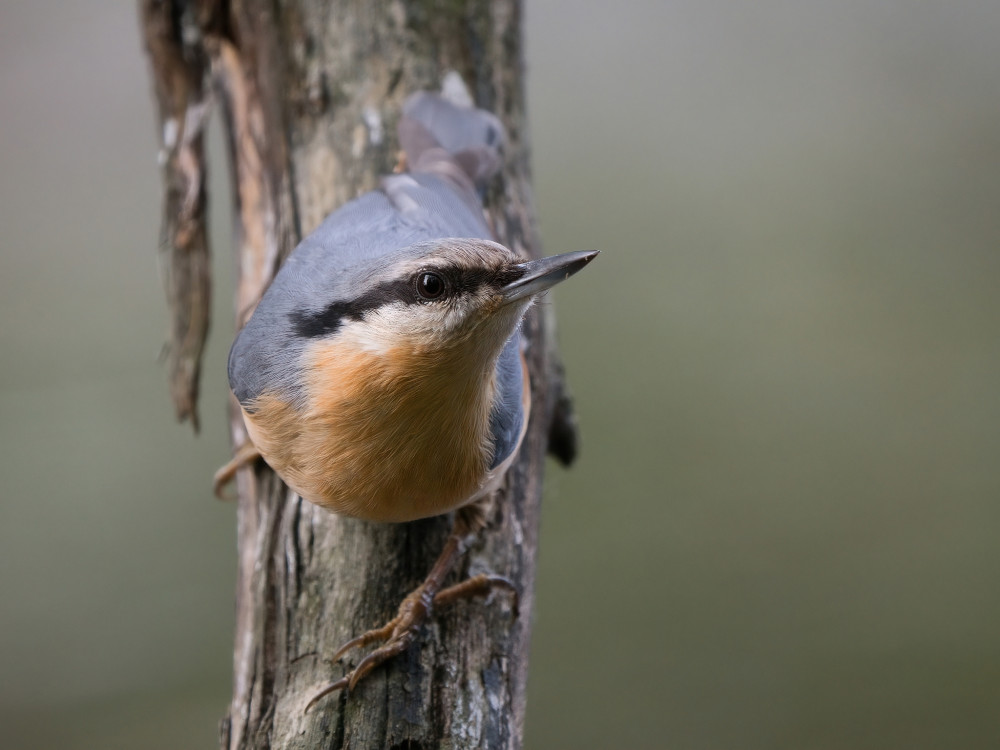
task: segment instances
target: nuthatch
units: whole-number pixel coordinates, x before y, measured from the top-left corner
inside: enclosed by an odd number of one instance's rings
[[[528,262],[492,240],[477,191],[499,170],[504,132],[498,119],[486,111],[458,106],[440,96],[422,91],[406,100],[399,131],[410,172],[384,177],[378,188],[335,211],[291,253],[232,346],[227,372],[254,447],[290,488],[309,501],[340,514],[374,521],[399,522],[443,514],[491,495],[516,455],[529,419],[530,392],[519,326],[534,297],[586,266],[598,253],[580,251]],[[497,577],[482,576],[441,592],[442,580],[464,549],[469,524],[456,531],[427,581],[406,599],[390,625],[357,638],[344,648],[388,639],[350,674],[324,691],[354,684],[373,667],[408,646],[433,602],[509,584]]]

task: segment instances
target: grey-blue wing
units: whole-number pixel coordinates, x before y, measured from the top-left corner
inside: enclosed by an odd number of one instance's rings
[[[494,446],[493,457],[490,468],[492,469],[504,462],[518,447],[525,416],[523,402],[525,385],[521,357],[521,336],[519,328],[504,347],[497,364],[496,375],[497,390],[490,416],[490,429]]]

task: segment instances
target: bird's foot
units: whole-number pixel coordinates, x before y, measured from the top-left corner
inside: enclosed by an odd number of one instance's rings
[[[225,487],[235,476],[237,471],[244,466],[252,463],[261,457],[260,452],[252,442],[248,441],[238,448],[232,459],[216,471],[213,480],[213,491],[217,498],[225,500],[232,499],[224,494]]]
[[[419,629],[432,613],[434,607],[451,603],[460,599],[487,595],[497,588],[509,591],[513,596],[513,612],[517,617],[518,593],[513,583],[503,576],[481,574],[439,591],[431,576],[403,600],[395,617],[381,628],[369,630],[344,644],[334,654],[332,661],[337,661],[350,650],[380,642],[384,642],[368,654],[349,672],[340,679],[326,686],[311,699],[305,708],[306,712],[320,699],[338,690],[345,688],[350,692],[368,674],[379,665],[405,651],[415,640]]]

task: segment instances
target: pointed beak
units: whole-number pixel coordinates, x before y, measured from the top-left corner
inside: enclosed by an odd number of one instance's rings
[[[512,270],[521,270],[521,275],[516,280],[504,286],[501,291],[505,302],[513,302],[544,291],[575,274],[599,254],[599,251],[576,251],[531,261],[514,266]]]

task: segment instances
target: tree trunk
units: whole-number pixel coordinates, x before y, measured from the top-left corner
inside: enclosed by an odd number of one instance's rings
[[[396,0],[389,2],[298,0],[140,0],[164,129],[165,219],[169,297],[174,317],[171,380],[179,415],[193,415],[204,314],[207,284],[201,132],[206,92],[213,87],[224,110],[233,171],[239,277],[236,307],[242,325],[285,255],[332,210],[372,188],[396,164],[396,128],[403,99],[416,90],[438,88],[446,72],[456,70],[469,86],[476,104],[501,118],[509,136],[505,168],[486,199],[497,240],[529,258],[539,255],[532,209],[524,105],[520,2],[516,0]],[[446,538],[451,518],[441,517],[408,524],[375,524],[337,517],[295,496],[266,467],[238,472],[238,566],[233,700],[221,727],[223,748],[518,748],[521,744],[542,474],[546,447],[568,463],[575,449],[575,429],[542,308],[534,308],[526,321],[533,408],[527,436],[484,532],[451,582],[482,571],[506,575],[521,591],[518,615],[505,595],[459,603],[435,613],[417,645],[367,676],[350,695],[341,692],[302,712],[310,697],[345,670],[326,658],[344,641],[391,618],[400,600],[424,579]],[[237,446],[247,438],[236,410],[231,429]]]

